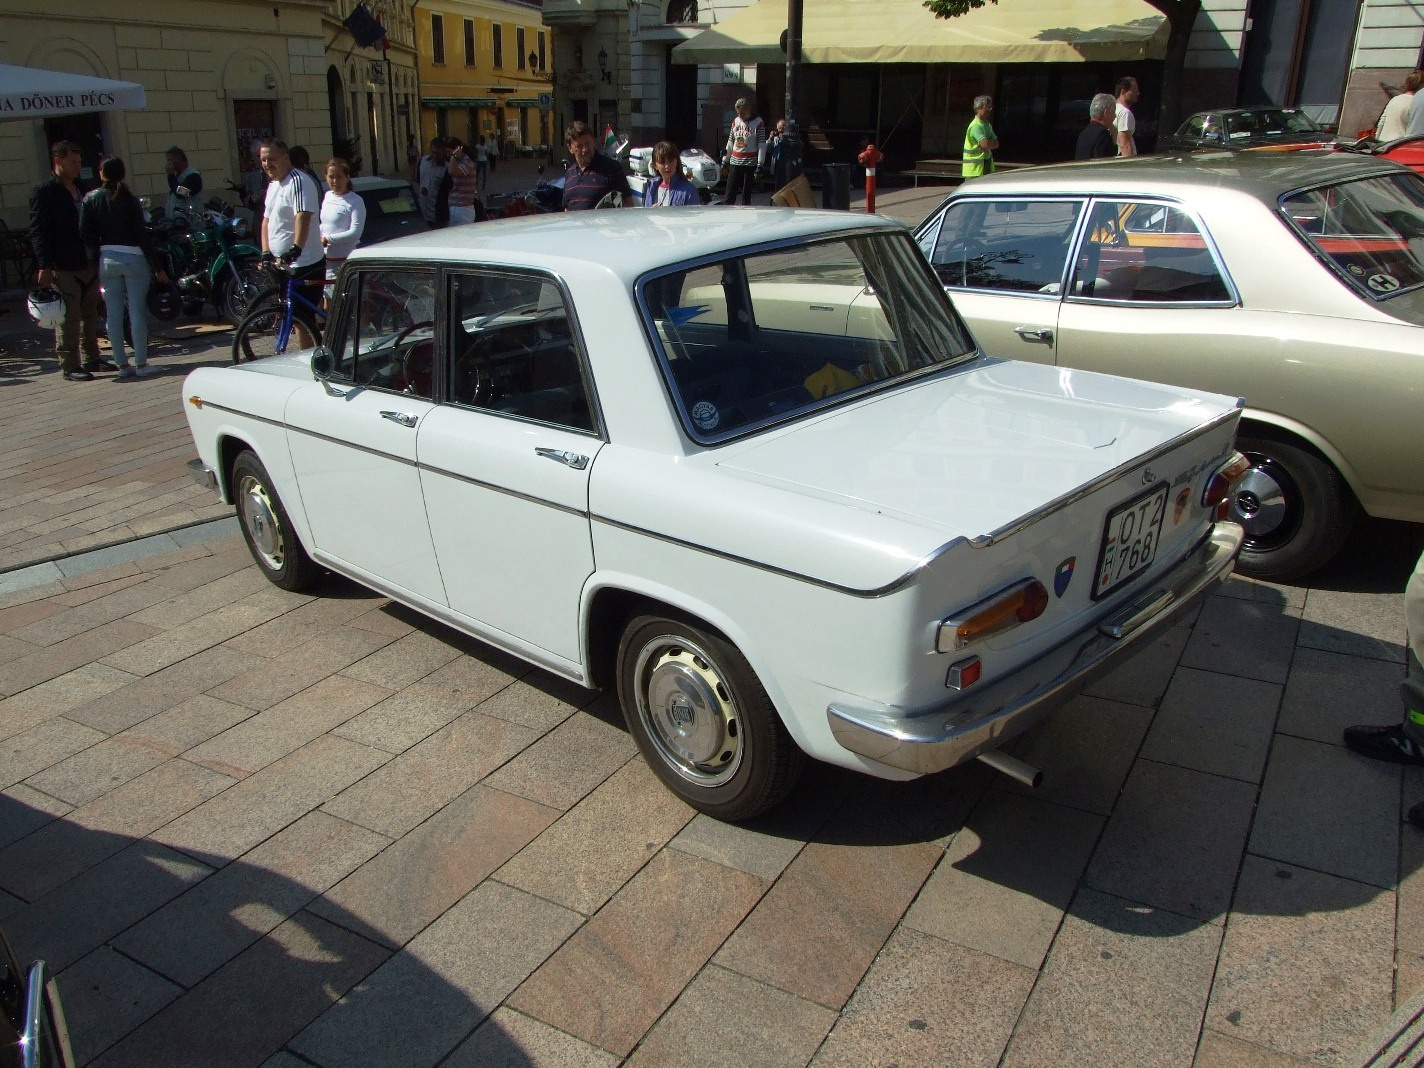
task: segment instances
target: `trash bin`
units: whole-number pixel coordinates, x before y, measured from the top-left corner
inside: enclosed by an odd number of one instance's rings
[[[836,163],[823,165],[822,186],[822,207],[827,209],[848,210],[850,206],[850,182],[853,166],[847,163]]]

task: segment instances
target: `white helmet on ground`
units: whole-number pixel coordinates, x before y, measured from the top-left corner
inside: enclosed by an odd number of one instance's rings
[[[51,329],[59,327],[65,319],[66,309],[64,297],[58,290],[50,286],[33,289],[28,295],[27,306],[29,314],[33,321],[42,328]]]

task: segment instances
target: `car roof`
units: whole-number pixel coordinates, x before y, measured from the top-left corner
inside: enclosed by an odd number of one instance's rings
[[[410,182],[402,179],[387,178],[376,176],[355,176],[350,179],[352,188],[356,192],[380,191],[397,189],[404,190],[409,190],[411,186]]]
[[[1228,188],[1240,191],[1274,207],[1282,195],[1301,189],[1408,170],[1388,160],[1348,152],[1236,153],[1225,151],[1197,151],[1188,153],[1114,158],[1003,171],[971,181],[954,193],[953,197],[984,194],[1027,193],[1089,193],[1182,196],[1190,189]]]
[[[729,207],[683,207],[671,210],[625,209],[536,215],[474,223],[396,239],[353,252],[351,259],[397,258],[420,262],[494,262],[556,269],[562,263],[580,262],[602,265],[630,282],[651,270],[686,261],[707,258],[752,245],[848,232],[903,229],[898,223],[880,216],[808,209]]]
[[[1193,114],[1219,114],[1223,115],[1265,112],[1304,113],[1301,108],[1287,106],[1264,104],[1204,109]]]

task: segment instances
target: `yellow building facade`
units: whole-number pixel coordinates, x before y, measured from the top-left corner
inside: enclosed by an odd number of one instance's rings
[[[556,138],[553,128],[553,85],[549,75],[554,69],[550,33],[541,23],[541,8],[515,0],[420,0],[414,7],[416,45],[419,75],[422,145],[435,136],[456,136],[467,142],[496,138],[506,154],[544,153]]]
[[[49,172],[48,143],[61,138],[77,141],[85,155],[86,172],[92,174],[101,155],[118,155],[126,161],[130,186],[141,195],[166,196],[164,153],[171,145],[181,146],[204,177],[204,195],[222,193],[226,182],[240,180],[252,139],[271,135],[311,147],[314,158],[331,145],[323,25],[324,0],[130,0],[122,6],[72,0],[9,0],[0,28],[0,62],[142,83],[148,96],[146,109],[0,123],[0,216],[11,225],[28,225],[28,199],[33,186]]]

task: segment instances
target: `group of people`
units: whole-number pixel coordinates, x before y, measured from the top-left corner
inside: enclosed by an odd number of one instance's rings
[[[499,157],[495,138],[475,139],[470,145],[457,136],[437,136],[430,141],[427,154],[418,158],[413,165],[412,179],[417,191],[417,203],[427,223],[436,228],[478,221],[485,216],[481,199]]]
[[[1387,102],[1379,118],[1375,131],[1376,140],[1388,142],[1407,137],[1424,136],[1424,99],[1418,92],[1424,85],[1424,70],[1417,69],[1405,76],[1402,91]]]
[[[1124,76],[1117,81],[1114,95],[1104,92],[1094,95],[1089,106],[1089,121],[1078,137],[1074,158],[1078,160],[1137,155],[1135,136],[1137,125],[1132,108],[1141,96],[1136,77]],[[994,152],[1001,146],[992,124],[993,100],[991,96],[981,95],[973,100],[974,117],[966,129],[962,153],[962,176],[967,179],[993,173],[995,169]]]
[[[57,359],[65,381],[92,381],[98,373],[116,373],[118,380],[150,377],[157,370],[148,363],[148,296],[153,281],[166,286],[170,282],[139,200],[128,187],[125,161],[111,155],[100,162],[98,187],[89,191],[82,182],[83,156],[77,145],[64,139],[51,146],[51,174],[35,188],[30,200],[30,235],[36,261],[38,294],[31,305],[56,309],[39,320],[55,329]],[[327,161],[324,198],[305,152],[274,138],[262,141],[258,161],[267,182],[258,229],[262,251],[302,280],[311,301],[321,301],[340,264],[360,241],[366,218],[365,204],[352,189],[349,163],[337,157]],[[202,176],[178,146],[165,153],[168,190],[165,211],[170,217],[202,193]],[[103,359],[98,348],[99,307],[102,294],[113,360]]]

